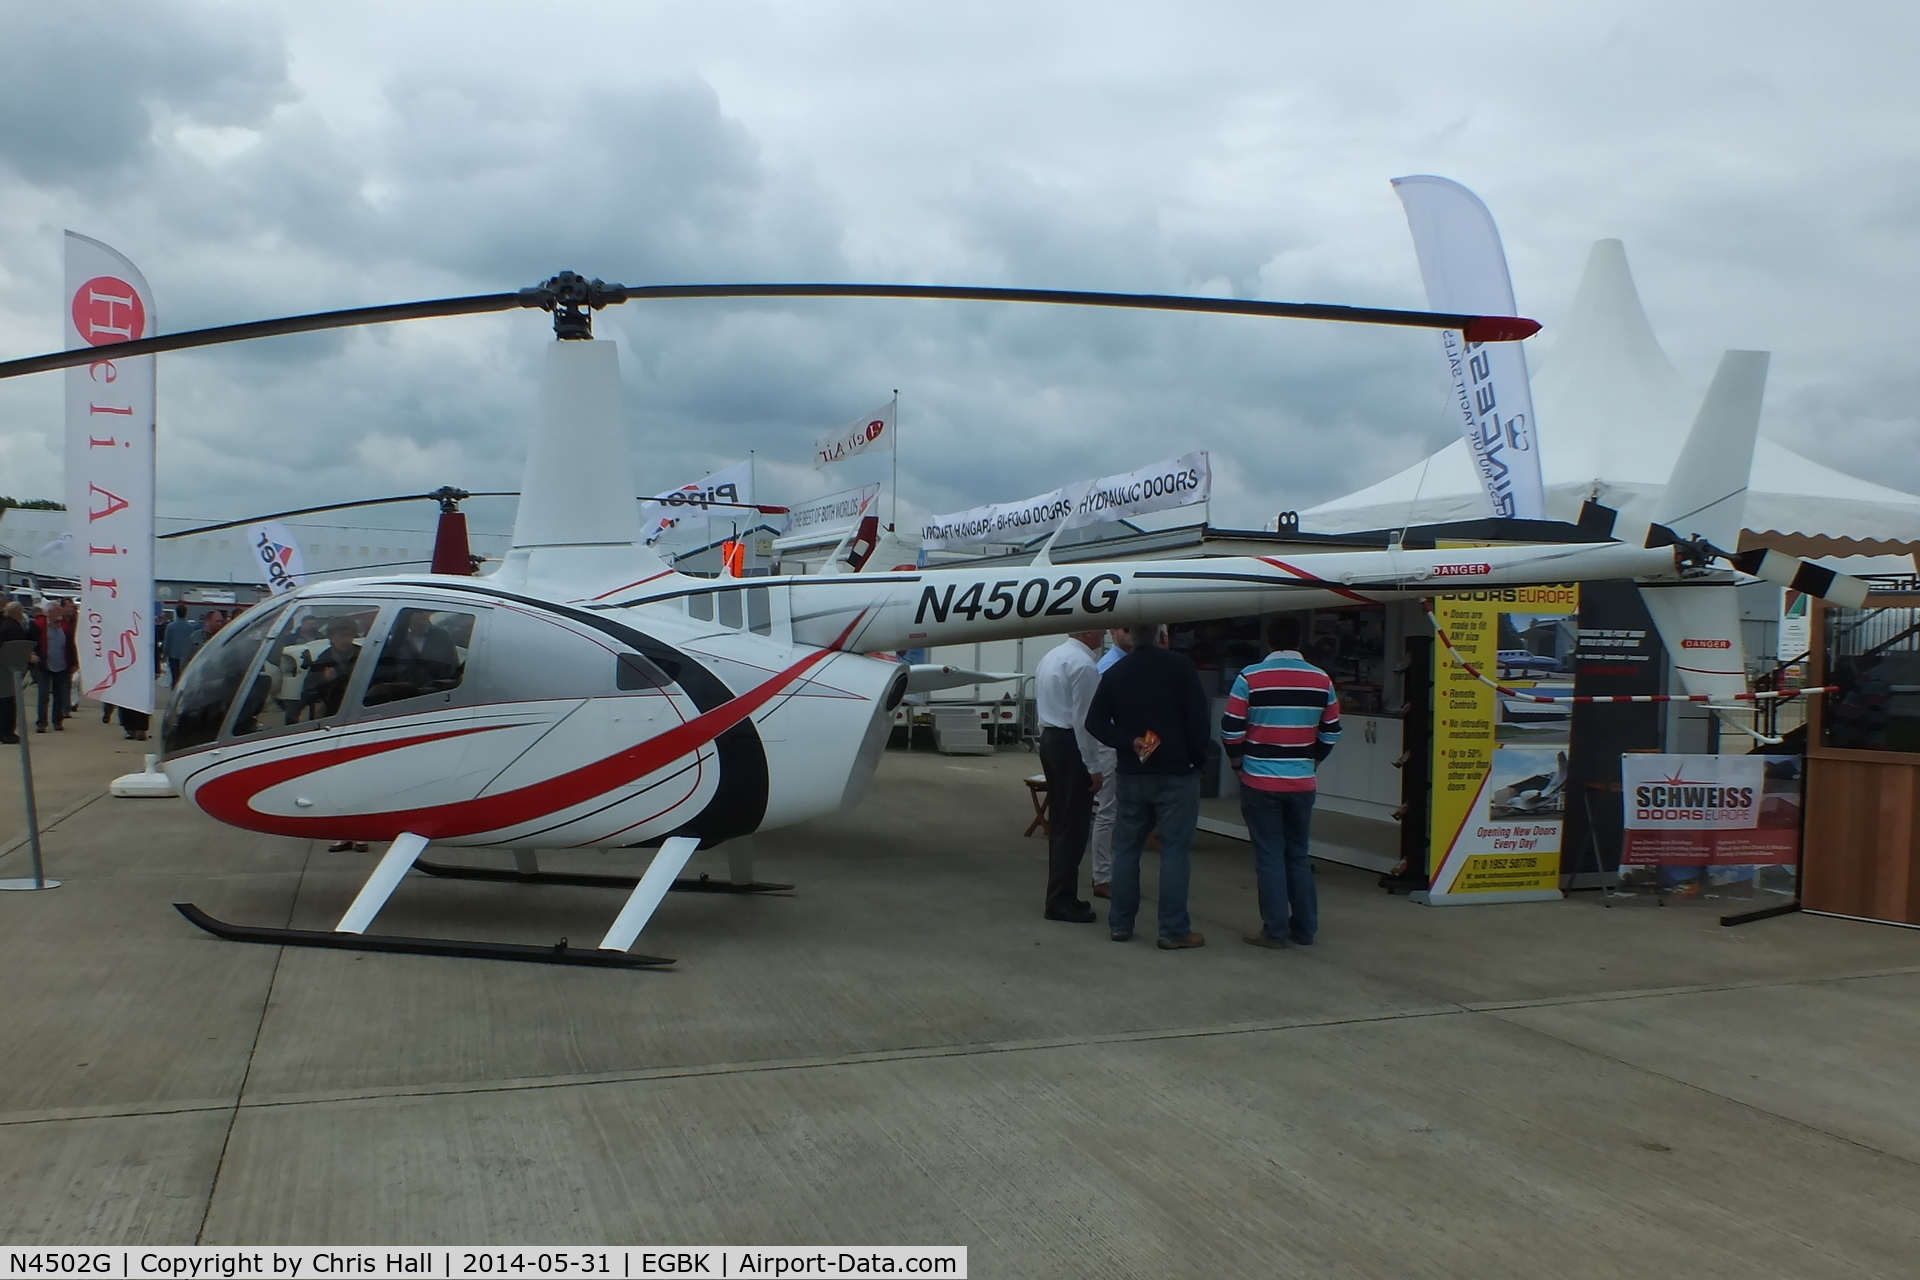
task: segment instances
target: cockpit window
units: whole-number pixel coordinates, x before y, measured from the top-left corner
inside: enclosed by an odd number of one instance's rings
[[[414,608],[400,610],[382,646],[362,704],[368,707],[449,691],[459,686],[463,678],[477,618],[473,613]]]
[[[375,606],[321,602],[297,607],[266,650],[236,714],[232,731],[235,736],[245,736],[270,728],[322,720],[337,714],[361,654],[364,638],[378,617]]]
[[[207,640],[183,672],[178,686],[173,690],[162,726],[163,751],[172,754],[213,742],[244,679],[252,666],[261,641],[277,620],[279,609],[267,606]]]

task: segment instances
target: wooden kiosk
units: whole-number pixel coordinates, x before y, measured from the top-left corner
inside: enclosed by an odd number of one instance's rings
[[[1920,742],[1890,710],[1902,697],[1891,684],[1885,690],[1888,726],[1860,731],[1861,705],[1884,695],[1874,691],[1864,699],[1849,691],[1812,700],[1808,712],[1802,907],[1809,912],[1920,928]],[[1840,673],[1834,652],[1879,654],[1897,643],[1910,648],[1920,629],[1920,594],[1875,594],[1853,620],[1826,606],[1811,610],[1810,684],[1832,683]],[[1892,639],[1876,637],[1877,650],[1849,641],[1841,626],[1860,627],[1859,617],[1877,612],[1888,618]]]

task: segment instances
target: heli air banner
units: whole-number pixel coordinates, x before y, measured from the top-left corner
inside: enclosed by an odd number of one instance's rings
[[[1494,516],[1545,519],[1544,493],[1524,347],[1520,342],[1467,344],[1461,332],[1447,329],[1439,334],[1452,385],[1452,405]],[[1391,180],[1407,214],[1430,307],[1447,312],[1509,316],[1517,314],[1504,248],[1490,213],[1474,193],[1449,179],[1414,175]]]
[[[1570,756],[1571,703],[1536,703],[1529,698],[1572,695],[1579,588],[1563,584],[1463,592],[1434,599],[1434,618],[1455,651],[1480,674],[1515,692],[1504,694],[1477,678],[1450,655],[1447,644],[1435,644],[1432,782],[1428,904],[1437,905],[1559,899],[1560,858]]]
[[[873,413],[865,415],[818,439],[814,447],[816,469],[863,453],[895,450],[895,424],[897,401],[890,401]]]
[[[119,360],[103,357],[66,373],[66,498],[72,545],[82,588],[76,639],[81,657],[77,695],[137,711],[153,711],[153,615],[155,359],[152,355]],[[68,231],[65,238],[65,348],[72,349],[129,341],[153,334],[158,327],[151,292],[142,274],[118,252],[93,239]]]

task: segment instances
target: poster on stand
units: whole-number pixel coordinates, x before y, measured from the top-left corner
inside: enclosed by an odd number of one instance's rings
[[[1592,887],[1609,882],[1618,870],[1622,848],[1620,760],[1628,752],[1661,751],[1664,704],[1600,702],[1574,706],[1572,714],[1568,812],[1563,829],[1562,872],[1573,877],[1569,887]],[[1601,698],[1661,695],[1667,658],[1659,634],[1635,583],[1629,580],[1582,582],[1580,589],[1578,645],[1574,657],[1574,694]]]
[[[1561,584],[1454,593],[1436,598],[1433,616],[1451,644],[1435,644],[1429,887],[1422,900],[1431,905],[1533,901],[1559,899],[1560,856],[1569,771],[1571,704],[1531,699],[1571,696],[1579,588]],[[1485,680],[1495,681],[1510,693],[1496,691]],[[1453,653],[1487,679],[1477,678]]]
[[[1624,865],[1716,867],[1757,867],[1795,864],[1798,856],[1800,816],[1800,758],[1792,755],[1723,754],[1695,755],[1631,754],[1621,757],[1625,801]]]
[[[1789,587],[1781,587],[1782,596],[1778,624],[1776,651],[1777,661],[1787,670],[1788,678],[1797,681],[1803,677],[1803,664],[1808,657],[1811,644],[1811,620],[1808,613],[1810,598],[1806,594]]]

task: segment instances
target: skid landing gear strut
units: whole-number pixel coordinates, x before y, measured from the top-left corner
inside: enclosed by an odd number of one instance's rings
[[[684,836],[667,838],[640,877],[541,873],[531,852],[516,851],[519,870],[508,871],[419,862],[429,842],[424,836],[402,832],[384,854],[336,928],[328,931],[238,925],[218,920],[189,902],[174,905],[188,921],[222,939],[282,946],[460,957],[621,969],[656,968],[674,963],[673,959],[630,953],[630,948],[669,890],[745,893],[779,892],[793,887],[752,881],[750,850],[730,851],[731,881],[675,880],[699,845],[698,838]],[[603,939],[594,949],[570,947],[566,939],[551,947],[479,941],[368,934],[366,930],[410,869],[444,877],[538,884],[564,884],[628,889],[629,897]]]

